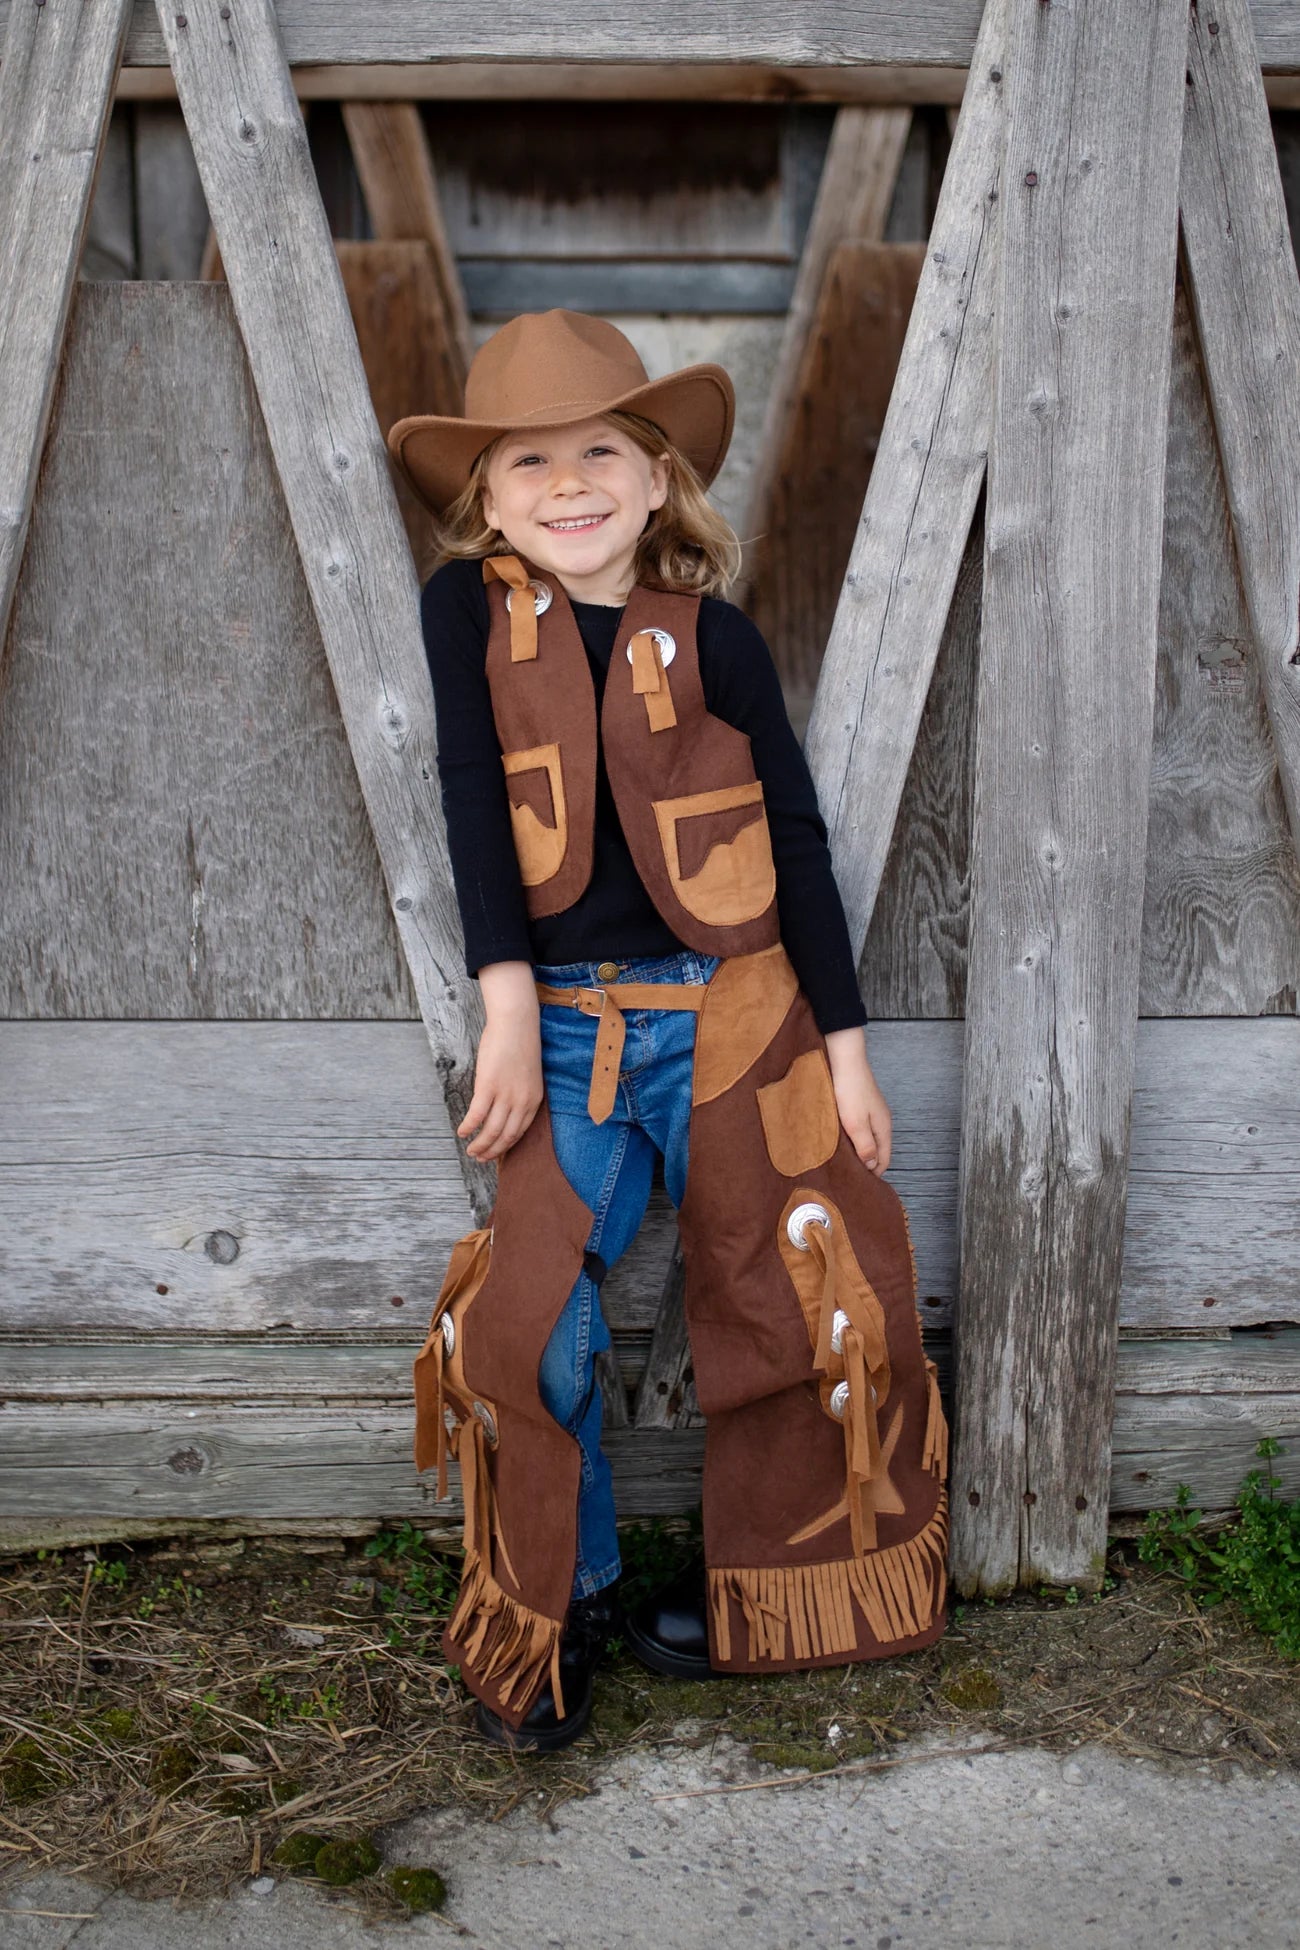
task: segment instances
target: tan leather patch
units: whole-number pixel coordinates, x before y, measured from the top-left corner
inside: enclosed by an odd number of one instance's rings
[[[722,962],[708,986],[699,1022],[694,1067],[693,1104],[709,1103],[732,1087],[756,1062],[776,1034],[798,992],[798,981],[782,944]]]
[[[673,892],[687,912],[699,920],[714,925],[737,925],[763,915],[776,895],[775,871],[760,782],[756,782],[655,802],[654,809]],[[746,815],[737,828],[736,815]]]
[[[756,1091],[767,1152],[776,1170],[792,1178],[817,1168],[831,1157],[838,1143],[840,1124],[832,1080],[825,1054],[818,1048],[804,1052],[795,1058],[785,1076]]]
[[[564,859],[567,842],[567,822],[563,778],[559,745],[554,744],[503,754],[513,834],[523,884],[527,887],[542,884],[558,873]]]

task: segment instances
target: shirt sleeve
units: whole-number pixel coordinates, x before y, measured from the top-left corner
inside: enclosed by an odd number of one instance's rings
[[[437,763],[452,872],[463,929],[467,973],[474,976],[482,966],[502,960],[531,960],[526,905],[514,846],[505,781],[486,672],[489,613],[479,562],[454,561],[437,570],[421,592],[421,623],[434,694],[437,726]]]
[[[755,772],[762,783],[775,863],[781,938],[822,1033],[865,1024],[868,1020],[859,989],[848,930],[813,781],[785,708],[779,677],[763,635],[744,613],[729,603],[707,597],[701,604],[699,638],[701,676],[707,709],[749,737]]]

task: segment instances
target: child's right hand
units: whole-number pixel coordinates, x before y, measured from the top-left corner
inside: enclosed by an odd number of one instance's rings
[[[539,1005],[531,966],[526,962],[502,962],[478,970],[488,1018],[477,1051],[473,1097],[456,1135],[468,1139],[467,1154],[482,1163],[500,1158],[531,1125],[543,1098]]]

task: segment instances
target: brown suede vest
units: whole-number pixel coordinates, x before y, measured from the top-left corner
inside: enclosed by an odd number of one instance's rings
[[[662,918],[687,947],[726,958],[772,947],[778,940],[775,875],[761,783],[755,775],[748,736],[707,712],[696,649],[699,599],[636,586],[623,613],[611,658],[600,723],[606,767],[621,824],[640,878]],[[484,563],[491,622],[486,668],[507,783],[515,842],[530,917],[556,914],[573,904],[586,888],[592,867],[597,745],[595,690],[572,608],[558,581],[509,556]]]

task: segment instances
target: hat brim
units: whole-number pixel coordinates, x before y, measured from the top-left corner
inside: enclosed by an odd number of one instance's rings
[[[454,416],[411,415],[394,423],[387,436],[389,450],[424,506],[439,515],[466,485],[473,462],[487,445],[504,433],[574,424],[620,409],[636,413],[658,424],[674,447],[690,460],[706,486],[714,479],[727,453],[734,422],[734,390],[729,376],[721,366],[704,364],[683,369],[609,400],[573,402],[562,411],[549,408],[533,417],[497,422],[470,421]]]

